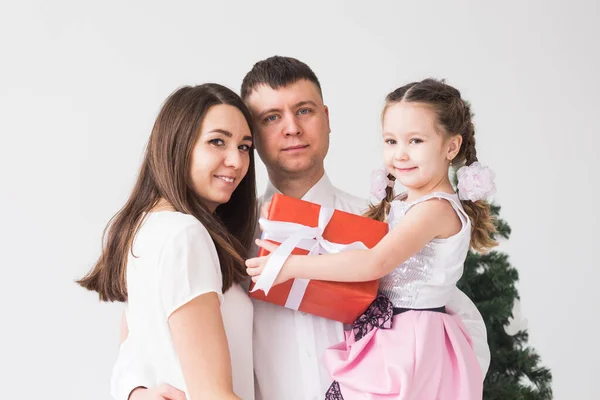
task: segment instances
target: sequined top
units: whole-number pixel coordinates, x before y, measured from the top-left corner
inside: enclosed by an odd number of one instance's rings
[[[394,307],[411,308],[419,309],[445,306],[449,302],[457,282],[463,274],[463,267],[470,245],[471,223],[457,195],[439,192],[435,192],[409,203],[401,200],[394,200],[391,204],[391,210],[387,220],[391,231],[414,205],[434,198],[445,199],[450,202],[461,221],[462,227],[458,233],[448,238],[442,239],[433,239],[427,245],[390,273],[381,279],[379,291],[390,299]]]

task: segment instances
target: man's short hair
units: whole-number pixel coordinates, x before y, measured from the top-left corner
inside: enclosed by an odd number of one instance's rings
[[[321,87],[317,77],[310,67],[304,63],[294,58],[278,56],[274,56],[255,63],[253,67],[246,75],[243,80],[241,88],[241,97],[244,101],[255,88],[261,85],[269,85],[272,89],[277,90],[281,88],[294,83],[302,79],[308,80],[312,82],[317,86],[319,93],[322,97]]]

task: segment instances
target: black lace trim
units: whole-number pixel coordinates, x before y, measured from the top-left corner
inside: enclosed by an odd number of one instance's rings
[[[360,340],[365,335],[375,328],[388,329],[392,328],[393,307],[392,303],[386,296],[378,295],[377,297],[365,312],[352,324],[352,328],[356,341]]]
[[[356,342],[359,340],[375,328],[386,329],[392,328],[393,306],[390,300],[386,297],[382,295],[378,295],[377,297],[365,312],[352,324],[352,328]],[[335,380],[325,394],[325,400],[343,400],[343,398],[339,383]]]
[[[340,389],[338,381],[334,381],[328,390],[325,395],[325,400],[343,400],[343,397]]]

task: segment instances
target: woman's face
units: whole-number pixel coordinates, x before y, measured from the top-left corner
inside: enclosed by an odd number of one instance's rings
[[[250,128],[243,114],[235,106],[221,104],[210,107],[201,125],[199,136],[192,151],[190,176],[193,189],[212,213],[220,205],[228,202],[232,194],[246,174],[249,168],[252,139]]]

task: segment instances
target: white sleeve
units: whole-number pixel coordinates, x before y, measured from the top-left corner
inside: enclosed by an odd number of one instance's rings
[[[215,246],[208,232],[203,225],[197,223],[187,226],[169,239],[162,249],[158,267],[158,275],[161,301],[167,319],[176,310],[193,299],[200,295],[211,292],[217,293],[220,302],[222,302],[222,275],[219,261]]]
[[[143,387],[152,388],[157,386],[152,368],[144,362],[142,351],[136,351],[135,347],[129,339],[125,339],[121,345],[119,351],[116,364],[113,368],[111,378],[111,395],[114,400],[128,400],[131,393],[136,387]]]
[[[487,332],[485,324],[481,315],[475,305],[467,295],[457,288],[456,289],[446,307],[451,314],[458,314],[461,318],[472,340],[475,353],[481,368],[482,374],[484,378],[488,370],[491,360],[491,356],[487,339]]]

